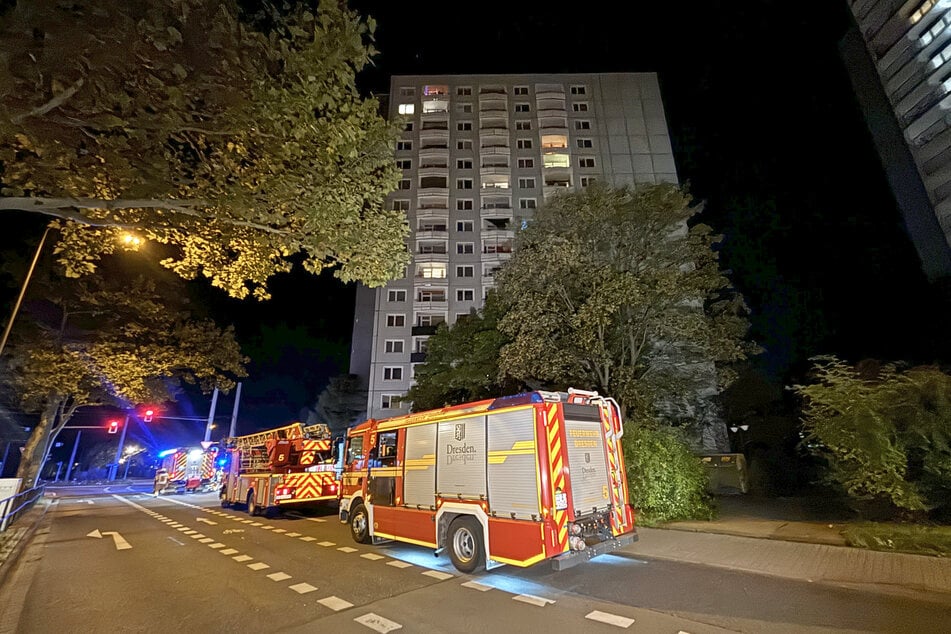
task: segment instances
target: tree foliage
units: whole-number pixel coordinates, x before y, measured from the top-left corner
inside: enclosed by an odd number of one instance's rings
[[[951,493],[951,377],[937,367],[925,366],[901,369],[894,364],[867,362],[854,366],[833,356],[815,357],[811,383],[792,387],[803,400],[803,426],[805,447],[825,461],[828,481],[841,487],[851,497],[862,500],[884,501],[896,508],[911,511],[937,510],[948,506]]]
[[[500,306],[493,292],[489,294],[481,310],[472,310],[468,316],[459,320],[451,327],[442,323],[427,341],[426,361],[417,367],[414,374],[415,383],[406,394],[415,412],[520,392],[525,384],[502,376],[499,371],[499,352],[507,340],[498,329],[498,321],[501,315]]]
[[[498,327],[511,341],[501,350],[500,371],[519,380],[597,389],[616,398],[633,421],[652,421],[663,408],[672,419],[700,418],[702,396],[710,396],[733,380],[730,364],[744,359],[757,348],[744,340],[748,327],[743,300],[731,289],[726,275],[719,269],[715,245],[718,239],[705,224],[687,225],[700,210],[685,191],[672,184],[614,188],[601,185],[554,198],[538,211],[532,224],[519,234],[513,256],[496,277],[503,314]]]
[[[355,75],[372,60],[374,23],[330,0],[320,1],[318,10],[296,9],[285,16],[243,16],[235,0],[81,0],[65,3],[22,0],[0,18],[0,208],[47,214],[62,234],[56,250],[69,276],[92,272],[102,256],[121,248],[115,237],[131,229],[169,250],[162,264],[188,280],[202,275],[234,297],[268,298],[267,279],[290,268],[293,256],[311,273],[331,266],[340,279],[376,286],[400,275],[407,261],[405,215],[383,208],[385,194],[395,188],[399,175],[391,155],[399,124],[384,121],[377,100],[361,98],[355,86]]]
[[[165,292],[159,292],[155,282],[141,277],[130,281],[118,276],[106,280],[98,274],[67,282],[47,292],[48,303],[41,307],[30,333],[21,314],[17,340],[10,347],[7,376],[17,393],[24,411],[41,414],[25,447],[18,474],[26,484],[32,483],[54,439],[79,408],[102,406],[129,408],[137,403],[173,401],[184,383],[195,384],[207,392],[216,386],[227,393],[235,384],[235,378],[245,376],[245,361],[231,327],[222,330],[211,321],[194,319]]]
[[[343,434],[349,427],[366,418],[367,408],[367,390],[358,375],[346,374],[332,377],[326,387],[319,396],[313,412],[313,420],[308,419],[308,425],[317,422],[325,423],[329,426],[333,436],[337,437]]]

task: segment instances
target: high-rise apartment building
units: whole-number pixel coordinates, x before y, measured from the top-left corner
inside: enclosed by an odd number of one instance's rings
[[[425,360],[428,339],[440,323],[449,323],[481,306],[497,269],[510,258],[516,231],[531,220],[535,209],[557,192],[585,187],[598,179],[617,185],[678,181],[657,76],[652,73],[426,76],[393,76],[389,98],[389,116],[403,115],[409,120],[396,149],[395,160],[404,173],[398,190],[388,197],[388,205],[406,212],[411,227],[410,248],[414,257],[405,277],[378,289],[358,288],[350,372],[362,376],[369,387],[368,417],[389,417],[408,410],[400,400],[412,384],[414,365]]]
[[[883,163],[892,190],[903,215],[908,232],[917,250],[924,271],[930,280],[948,280],[951,276],[951,115],[951,0],[849,0],[848,4],[855,19],[855,25],[842,40],[841,51]]]

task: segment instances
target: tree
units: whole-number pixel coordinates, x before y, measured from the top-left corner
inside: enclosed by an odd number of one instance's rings
[[[602,185],[558,196],[539,209],[533,222],[519,234],[513,256],[497,275],[497,289],[504,313],[498,329],[512,340],[501,349],[500,372],[518,379],[597,389],[618,399],[630,421],[643,424],[661,417],[680,425],[701,420],[714,395],[734,378],[729,366],[755,352],[757,348],[744,340],[748,328],[743,301],[719,268],[715,246],[719,238],[704,224],[687,224],[701,209],[683,188],[668,184],[613,188]],[[714,441],[705,444],[726,445],[726,433],[721,422]]]
[[[93,274],[77,281],[64,281],[44,294],[49,302],[34,313],[33,332],[26,332],[28,322],[20,324],[18,338],[11,347],[8,374],[25,411],[39,413],[39,419],[26,443],[17,476],[23,478],[24,486],[32,486],[56,436],[80,407],[108,406],[128,409],[133,403],[173,401],[184,383],[195,384],[208,393],[216,386],[227,393],[235,384],[235,378],[245,376],[244,365],[247,360],[242,356],[232,328],[220,329],[211,321],[194,319],[176,304],[169,290],[160,293],[155,282],[141,277],[130,281],[115,273],[108,278]]]
[[[235,0],[80,0],[63,4],[22,0],[0,18],[0,209],[46,214],[61,234],[56,250],[69,276],[92,272],[103,256],[119,249],[117,235],[131,230],[169,249],[162,264],[187,280],[201,275],[234,297],[268,298],[267,281],[273,274],[290,270],[294,256],[311,274],[331,266],[339,279],[377,286],[401,275],[408,260],[406,215],[383,208],[384,197],[399,182],[392,151],[401,123],[386,123],[375,99],[361,99],[354,78],[376,53],[372,46],[374,24],[334,1],[322,0],[316,13],[300,7],[283,17],[262,7],[260,14],[243,14]]]
[[[308,413],[308,424],[319,422],[325,423],[330,427],[331,433],[335,438],[341,435],[351,426],[364,419],[367,411],[367,390],[358,375],[346,374],[331,377],[326,387],[319,396],[312,413]]]
[[[932,365],[901,369],[895,364],[867,361],[854,366],[834,356],[820,356],[813,359],[812,382],[791,388],[803,399],[803,442],[808,450],[823,460],[827,468],[826,479],[854,499],[886,503],[894,510],[948,512],[951,508],[951,376]]]
[[[498,330],[498,322],[501,315],[499,302],[491,291],[481,311],[473,309],[467,317],[458,319],[452,327],[441,324],[427,342],[426,359],[414,372],[415,383],[408,392],[406,398],[412,401],[413,411],[432,409],[523,391],[526,384],[501,375],[499,369],[499,352],[508,339]]]

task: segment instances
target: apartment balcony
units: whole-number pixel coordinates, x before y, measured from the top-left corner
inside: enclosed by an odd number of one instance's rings
[[[423,132],[449,130],[449,123],[447,113],[441,113],[436,115],[431,114],[421,115],[421,123],[419,127],[421,133]]]
[[[482,165],[480,168],[480,173],[483,179],[487,177],[504,177],[510,182],[511,168],[506,164],[497,164],[495,165]]]
[[[480,87],[479,91],[480,99],[482,95],[507,95],[507,89],[503,86],[495,86],[487,85]]]
[[[425,139],[425,144],[421,144],[420,149],[420,154],[429,151],[442,151],[449,152],[448,139],[448,134],[446,134],[444,138],[429,138]]]
[[[566,100],[564,94],[559,98],[536,98],[536,111],[544,111],[549,110],[560,111],[564,114],[567,110],[566,105]]]
[[[427,356],[427,352],[414,352],[410,354],[410,363],[421,363],[426,361]]]
[[[546,184],[543,188],[543,195],[546,200],[558,195],[571,191],[571,187],[570,183],[559,183],[550,185]]]
[[[448,164],[444,166],[440,166],[420,167],[417,172],[418,175],[421,180],[427,178],[448,179]]]
[[[493,182],[482,182],[480,190],[480,194],[483,198],[488,197],[504,195],[511,195],[511,189],[509,186],[509,181],[506,179],[505,183]]]
[[[448,222],[449,213],[448,196],[445,200],[435,201],[431,199],[419,198],[415,215],[417,219],[438,220],[443,220]]]
[[[539,117],[539,130],[543,131],[547,134],[568,134],[568,123],[566,118],[562,117]]]
[[[492,157],[503,156],[507,158],[511,155],[511,148],[508,143],[507,138],[504,143],[500,143],[496,142],[491,145],[484,145],[480,146],[479,153],[483,160],[487,157]]]
[[[486,240],[509,241],[514,240],[515,235],[515,231],[511,229],[497,229],[490,223],[489,228],[482,227],[481,234],[482,238]]]
[[[480,102],[479,109],[479,113],[480,119],[487,117],[493,117],[508,118],[507,100],[484,100]]]
[[[415,233],[415,237],[417,241],[432,240],[449,240],[448,226],[440,230],[417,230]]]
[[[444,297],[443,299],[423,300],[414,299],[413,306],[414,311],[427,311],[425,312],[433,311],[444,312],[448,307],[448,303]]]
[[[449,194],[449,190],[448,186],[444,187],[440,187],[420,184],[418,191],[419,194],[433,196],[444,196],[448,198]]]
[[[444,148],[448,149],[448,145],[450,134],[448,128],[430,129],[420,129],[419,133],[420,145],[421,148],[433,147]]]
[[[480,129],[479,134],[480,134],[481,146],[491,146],[503,144],[507,146],[510,138],[510,133],[508,129],[504,127]]]
[[[413,257],[415,264],[436,263],[448,263],[448,253],[436,253],[431,252],[427,253],[415,253]]]
[[[488,208],[484,207],[480,209],[480,219],[485,220],[494,220],[498,219],[511,221],[514,217],[511,205],[507,207],[494,207]]]
[[[561,84],[535,84],[535,92],[536,100],[551,99],[559,99],[564,100],[566,97],[565,87]]]
[[[495,284],[495,279],[494,275],[483,275],[481,278],[481,284],[484,289],[489,288],[494,288]]]
[[[428,162],[441,161],[448,163],[449,155],[450,154],[448,144],[441,146],[433,146],[421,148],[418,153],[418,159],[421,165]]]
[[[430,336],[436,334],[437,326],[428,326],[413,326],[411,329],[411,336]],[[424,353],[410,353],[413,354],[426,354]]]

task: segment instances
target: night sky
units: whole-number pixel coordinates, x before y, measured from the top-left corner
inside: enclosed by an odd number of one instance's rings
[[[834,353],[853,360],[869,357],[929,363],[951,357],[939,329],[943,316],[926,282],[890,192],[836,46],[851,20],[846,3],[838,0],[774,1],[636,2],[625,12],[601,3],[562,5],[535,2],[405,3],[353,1],[351,7],[378,20],[376,66],[359,77],[361,91],[386,93],[391,74],[539,73],[580,72],[658,72],[680,179],[705,206],[699,219],[725,235],[720,259],[751,307],[752,337],[768,350],[755,362],[762,372],[781,385],[802,375],[811,355]],[[243,387],[239,432],[286,423],[315,401],[330,376],[347,370],[355,287],[298,272],[275,279],[271,303],[226,300],[216,291],[202,291],[221,322],[234,321],[246,352],[253,359]],[[208,399],[182,405],[200,417],[208,414]],[[230,417],[233,395],[219,399],[218,415]]]

